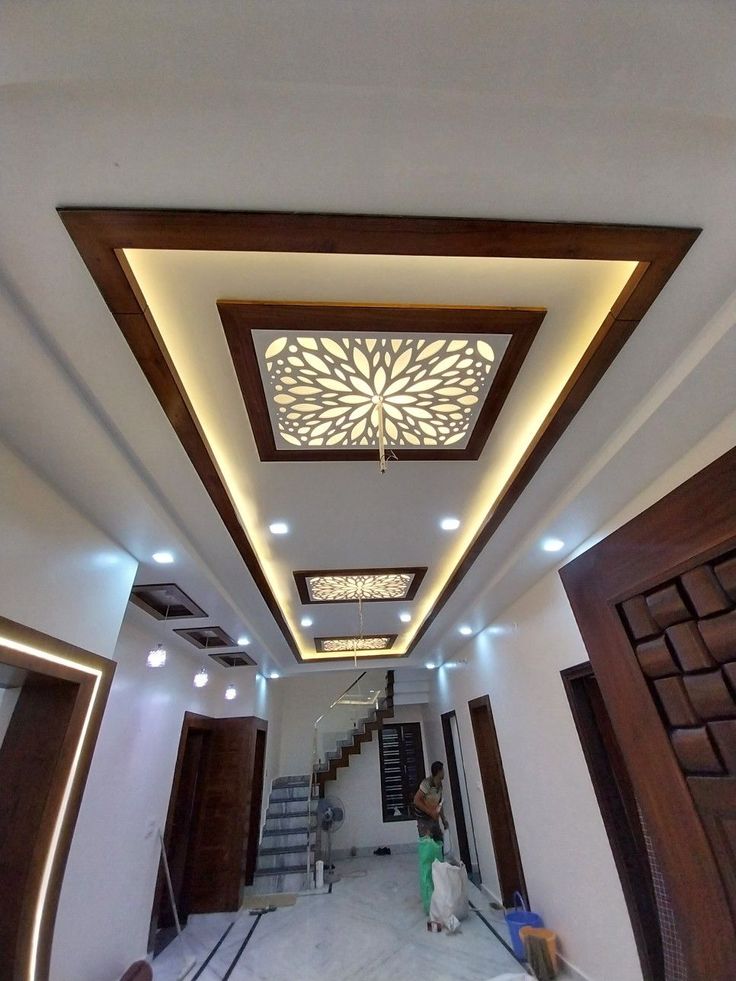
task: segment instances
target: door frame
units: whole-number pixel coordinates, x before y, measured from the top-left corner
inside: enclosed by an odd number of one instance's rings
[[[453,810],[460,857],[469,873],[472,874],[473,870],[461,791],[459,779],[459,773],[451,727],[451,720],[453,716],[457,720],[455,709],[441,714],[441,721],[447,766],[453,805]]]
[[[706,561],[736,545],[736,447],[559,571],[593,668],[667,884],[691,981],[725,981],[733,977],[736,936],[733,917],[707,835],[620,618],[619,603],[687,570],[696,561]]]
[[[607,714],[592,666],[588,661],[560,671],[561,676],[619,876],[635,939],[644,981],[664,981],[662,939],[649,861],[643,831],[629,774],[608,719],[608,733],[601,730],[597,712],[590,695],[589,683],[595,684],[603,711]]]
[[[519,890],[528,906],[528,896],[502,758],[493,716],[490,698],[488,694],[469,700],[468,706],[475,743],[495,858],[502,903],[507,907],[513,905],[513,893]],[[484,756],[479,747],[477,722],[482,719],[487,721],[491,754],[490,758]]]

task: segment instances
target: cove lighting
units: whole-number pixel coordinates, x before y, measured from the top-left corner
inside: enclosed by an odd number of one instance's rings
[[[472,627],[465,625],[458,627],[460,634],[464,636],[468,636],[472,634]]]
[[[270,674],[270,678],[273,679],[278,679],[280,676],[281,675],[277,672],[273,672]]]
[[[277,521],[279,522],[274,522],[269,525],[269,529],[272,534],[277,535],[284,535],[289,532],[289,528],[288,524],[282,521]]]
[[[250,644],[250,638],[246,635],[242,635],[237,638],[237,646],[246,646]]]
[[[307,628],[313,626],[313,620],[306,616],[301,619],[301,626]]]
[[[226,688],[225,695],[226,700],[234,700],[237,695],[237,691],[235,687],[231,684]]]
[[[457,530],[460,525],[460,519],[453,517],[444,517],[440,522],[440,528],[445,531],[450,531]]]
[[[174,562],[174,557],[172,553],[168,551],[158,551],[152,555],[152,559],[157,563],[162,564],[169,564]]]
[[[152,668],[157,668],[162,667],[166,664],[167,651],[160,642],[157,647],[149,651],[147,658],[147,665]]]
[[[542,549],[547,552],[559,552],[564,546],[564,542],[557,538],[547,538],[542,543]]]
[[[193,680],[194,686],[198,688],[202,688],[207,685],[209,679],[207,671],[202,667],[195,675]]]

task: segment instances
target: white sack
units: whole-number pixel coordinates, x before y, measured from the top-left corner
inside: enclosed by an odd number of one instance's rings
[[[454,927],[450,932],[454,932],[458,928],[453,922],[453,918],[460,920],[467,918],[469,914],[467,873],[463,864],[457,866],[435,860],[432,865],[433,891],[430,907],[430,920],[437,922],[447,929]]]

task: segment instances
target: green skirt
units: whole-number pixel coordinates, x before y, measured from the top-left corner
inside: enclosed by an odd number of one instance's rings
[[[429,914],[431,898],[433,891],[432,864],[435,860],[443,861],[443,842],[434,840],[431,836],[419,837],[418,845],[420,890],[425,915]]]

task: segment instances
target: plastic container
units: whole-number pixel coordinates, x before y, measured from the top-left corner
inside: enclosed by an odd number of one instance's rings
[[[525,936],[535,936],[544,940],[549,954],[551,963],[554,971],[557,972],[558,968],[557,939],[557,934],[552,930],[540,927],[523,926],[519,930],[519,935],[523,948]]]
[[[516,956],[523,960],[525,956],[525,951],[523,941],[519,935],[519,930],[523,927],[544,927],[544,922],[540,915],[527,909],[525,901],[519,892],[514,892],[514,902],[519,904],[514,909],[506,912],[505,919],[509,930],[511,943]]]

